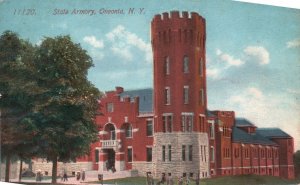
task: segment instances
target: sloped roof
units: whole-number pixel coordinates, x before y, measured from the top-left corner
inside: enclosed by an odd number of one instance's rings
[[[278,128],[259,128],[255,131],[258,133],[266,137],[271,138],[290,138],[292,137],[280,129]]]
[[[244,118],[236,118],[235,121],[235,126],[240,127],[256,127],[253,123],[248,120]]]
[[[209,117],[216,117],[216,116],[213,111],[207,110],[206,111],[206,115]]]
[[[135,97],[139,97],[139,112],[153,112],[153,89],[151,88],[147,88],[145,89],[141,89],[125,91],[122,93],[120,95],[121,98],[128,97],[134,98]]]
[[[271,145],[278,145],[272,141],[268,138],[258,133],[255,133],[249,134],[246,132],[236,127],[233,127],[232,133],[233,131],[232,138],[233,142],[240,142],[250,144],[254,144]]]

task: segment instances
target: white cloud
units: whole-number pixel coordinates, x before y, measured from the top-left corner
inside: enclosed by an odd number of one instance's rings
[[[235,111],[237,117],[244,117],[252,121],[256,126],[261,127],[278,127],[289,134],[295,138],[295,147],[300,149],[300,144],[296,140],[300,140],[300,136],[296,128],[300,125],[299,117],[296,116],[299,110],[299,106],[296,102],[291,102],[281,94],[265,94],[259,89],[254,87],[250,87],[240,92],[236,91],[227,101],[228,105]]]
[[[137,35],[126,30],[124,26],[120,25],[117,26],[117,27],[110,32],[106,34],[106,38],[112,43],[112,47],[111,48],[112,52],[128,61],[132,60],[133,58],[133,54],[132,54],[134,49],[137,49],[143,53],[145,57],[145,61],[149,62],[150,64],[152,61],[152,54],[151,45],[150,43],[146,43],[143,39],[139,38]]]
[[[291,41],[288,41],[286,44],[287,48],[293,48],[300,47],[300,38],[298,38]]]
[[[104,47],[104,43],[103,40],[97,40],[95,36],[85,36],[83,39],[85,42],[89,44],[95,48],[102,48]]]
[[[220,60],[227,63],[228,67],[231,66],[239,66],[245,63],[243,62],[245,61],[243,61],[239,59],[237,59],[230,55],[226,53],[223,53],[219,48],[218,50],[217,48],[216,53]]]
[[[288,93],[293,94],[300,95],[300,90],[298,89],[299,90],[293,89],[288,88],[287,91]]]
[[[114,53],[120,56],[126,60],[131,61],[133,57],[131,52],[130,51],[128,47],[124,47],[124,48],[116,46],[112,46],[111,49],[113,52]]]
[[[253,57],[257,60],[260,65],[264,65],[269,63],[270,61],[269,53],[264,47],[260,46],[248,46],[248,47],[244,49],[245,54],[246,54],[251,57]]]
[[[215,68],[208,68],[207,67],[206,72],[207,77],[209,77],[213,79],[217,79],[219,77],[220,71],[219,69]]]

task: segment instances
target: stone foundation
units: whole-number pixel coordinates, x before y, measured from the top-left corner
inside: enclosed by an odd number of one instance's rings
[[[160,178],[162,173],[170,173],[174,176],[181,177],[185,172],[188,177],[191,173],[195,177],[199,172],[201,178],[205,177],[209,177],[209,152],[208,137],[207,133],[185,133],[180,132],[176,133],[154,133],[153,154],[153,170],[151,171],[156,178]],[[182,160],[182,145],[186,145],[185,154],[186,152],[185,161]],[[192,161],[189,161],[188,151],[189,149],[189,145],[192,145]],[[162,145],[166,146],[165,155],[165,161],[162,161]],[[168,156],[169,155],[168,148],[169,145],[171,145],[171,161],[169,161]],[[200,151],[202,147],[202,152]]]

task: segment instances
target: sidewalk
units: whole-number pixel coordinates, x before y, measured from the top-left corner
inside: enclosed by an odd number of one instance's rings
[[[80,185],[78,184],[85,185],[102,185],[98,183],[97,184],[95,183],[88,183],[90,182],[94,182],[99,180],[95,178],[89,178],[84,181],[77,181],[75,177],[71,177],[67,179],[69,180],[67,181],[61,181],[61,179],[57,179],[57,183],[61,184],[65,184]],[[22,183],[26,182],[30,183],[33,182],[31,183],[35,183],[37,182],[33,179],[29,179],[31,180],[21,180]],[[45,180],[41,180],[43,181],[39,182],[40,184],[47,183],[51,183],[51,179],[47,179]],[[10,183],[19,183],[18,179],[11,179]],[[109,184],[102,184],[105,185],[111,185]],[[0,184],[2,183],[1,181]]]

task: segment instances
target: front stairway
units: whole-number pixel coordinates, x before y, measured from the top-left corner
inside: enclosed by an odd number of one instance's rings
[[[93,170],[95,171],[86,171],[86,179],[89,181],[97,181],[98,179],[98,175],[101,174],[103,175],[103,179],[106,180],[112,179],[116,179],[130,177],[134,177],[138,176],[138,171],[136,170],[121,171],[117,171],[113,173],[112,171],[106,171],[102,172],[98,171]]]

